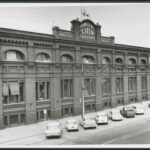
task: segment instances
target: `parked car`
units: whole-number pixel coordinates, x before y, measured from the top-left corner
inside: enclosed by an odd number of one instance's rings
[[[79,130],[78,122],[74,119],[67,119],[66,122],[66,128],[68,131],[73,130]]]
[[[56,121],[55,122],[51,122],[47,124],[47,129],[45,130],[45,134],[46,138],[50,137],[57,136],[61,137],[62,133],[61,123]]]
[[[84,129],[89,128],[96,128],[97,126],[97,125],[93,116],[83,116],[85,117],[81,118],[80,124]]]
[[[122,119],[122,117],[119,110],[110,110],[108,113],[108,118],[115,121],[121,121]]]
[[[127,117],[135,117],[135,111],[132,107],[128,106],[126,106],[122,108],[121,112],[122,116]]]
[[[105,112],[98,112],[97,114],[96,112],[95,119],[96,123],[99,124],[108,124],[108,120],[107,113]]]
[[[145,110],[143,106],[141,105],[134,105],[131,107],[135,110],[135,114],[144,114],[145,112]]]

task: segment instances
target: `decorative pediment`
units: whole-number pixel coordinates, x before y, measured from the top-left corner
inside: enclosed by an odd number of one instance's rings
[[[80,32],[79,31],[80,37],[81,38],[83,39],[96,40],[96,30],[95,25],[91,20],[85,19],[87,20],[83,20],[80,24],[79,28]]]

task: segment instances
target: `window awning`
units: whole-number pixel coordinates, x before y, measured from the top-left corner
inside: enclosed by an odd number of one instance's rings
[[[11,95],[19,95],[19,86],[18,82],[9,82],[9,84]]]
[[[6,59],[9,60],[17,60],[16,56],[16,52],[14,51],[8,51],[6,54]]]
[[[3,83],[3,89],[2,87],[3,91],[3,96],[8,96],[9,94],[9,88],[7,83]]]

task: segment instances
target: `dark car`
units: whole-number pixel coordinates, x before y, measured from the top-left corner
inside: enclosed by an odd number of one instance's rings
[[[132,107],[128,106],[124,106],[126,107],[123,107],[121,111],[120,111],[122,115],[122,116],[127,117],[135,117],[135,111]]]

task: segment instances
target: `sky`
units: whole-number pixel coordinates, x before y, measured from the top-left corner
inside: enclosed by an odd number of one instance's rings
[[[50,34],[52,34],[52,26],[59,26],[60,29],[71,30],[71,21],[77,18],[81,19],[81,8],[86,10],[86,12],[90,15],[90,19],[95,23],[99,23],[102,27],[101,32],[103,36],[115,36],[115,43],[122,44],[133,45],[145,47],[150,47],[150,3],[61,3],[47,3],[49,4],[43,3],[33,3],[35,4],[29,3],[22,4],[20,3],[9,3],[5,4],[0,3],[0,27],[21,30],[36,32]]]

